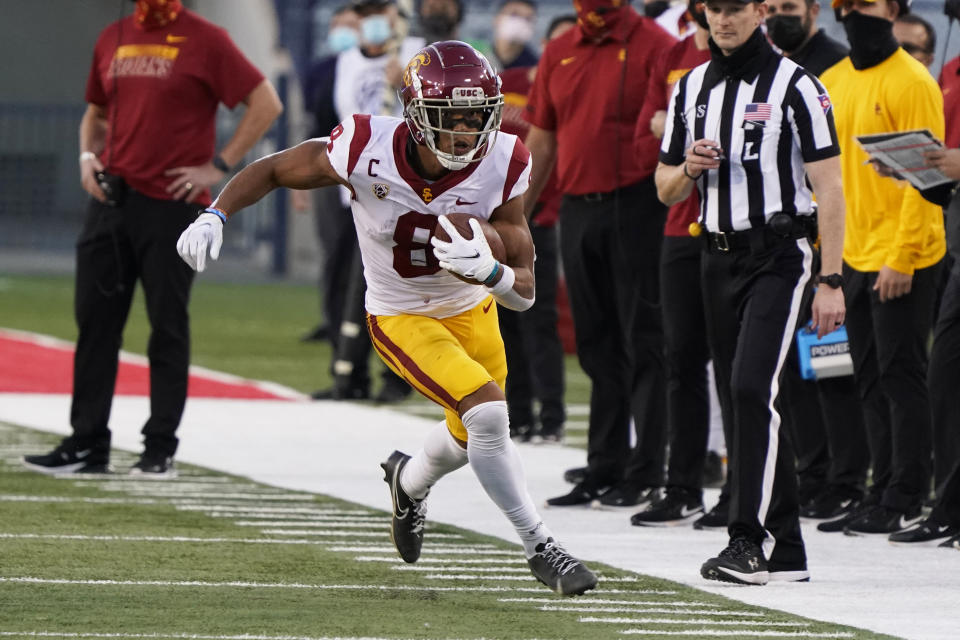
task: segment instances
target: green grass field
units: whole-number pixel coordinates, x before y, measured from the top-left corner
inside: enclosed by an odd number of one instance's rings
[[[321,496],[285,491],[182,464],[178,480],[137,480],[127,476],[49,477],[24,471],[17,461],[23,451],[42,450],[57,441],[54,436],[0,423],[0,637],[105,638],[196,638],[226,640],[291,640],[295,638],[496,638],[585,639],[620,637],[631,629],[648,637],[715,637],[717,628],[733,637],[756,634],[777,636],[875,638],[882,636],[749,606],[673,583],[594,564],[601,577],[601,588],[581,598],[563,599],[540,587],[528,573],[519,546],[444,525],[428,524],[426,552],[417,565],[403,565],[390,545],[387,513]],[[284,535],[274,522],[283,519],[293,528],[314,527],[308,534]],[[134,458],[119,451],[112,456],[119,469]]]

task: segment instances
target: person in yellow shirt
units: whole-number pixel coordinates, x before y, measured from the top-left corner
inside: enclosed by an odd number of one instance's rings
[[[833,7],[839,9],[851,48],[850,55],[823,73],[821,80],[829,93],[842,152],[843,185],[847,204],[843,278],[847,309],[847,326],[856,379],[864,410],[873,467],[873,487],[861,506],[844,519],[820,525],[825,530],[843,530],[851,534],[894,533],[920,521],[920,507],[929,489],[931,444],[930,406],[925,378],[927,367],[926,346],[933,319],[936,283],[946,248],[942,210],[904,182],[884,178],[865,163],[869,156],[857,145],[856,136],[926,128],[941,140],[944,134],[943,100],[940,91],[927,69],[899,46],[893,35],[893,20],[909,10],[909,0],[834,0]]]

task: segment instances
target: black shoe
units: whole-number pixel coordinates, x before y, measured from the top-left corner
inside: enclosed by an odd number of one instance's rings
[[[526,423],[517,424],[516,427],[512,421],[509,428],[510,430],[510,438],[518,442],[530,442],[534,433],[533,425]]]
[[[960,535],[957,535],[939,544],[938,547],[945,548],[951,548],[955,549],[960,550]]]
[[[305,342],[324,341],[328,339],[330,335],[329,327],[327,324],[321,323],[303,335],[300,339],[301,342]]]
[[[727,547],[717,556],[706,561],[701,568],[701,576],[707,579],[749,585],[765,585],[770,579],[767,562],[760,547],[746,538],[739,537],[733,539]]]
[[[385,382],[374,398],[374,402],[380,404],[388,404],[397,403],[407,399],[411,395],[413,390],[411,386],[404,381],[397,378],[395,382]]]
[[[646,509],[631,516],[631,524],[638,526],[647,526],[658,527],[684,525],[691,522],[704,513],[704,507],[701,498],[691,492],[675,488],[669,488],[664,494],[647,505]]]
[[[846,513],[834,519],[822,522],[817,525],[817,530],[823,532],[842,532],[848,524],[872,510],[878,506],[875,502],[868,502],[862,501],[858,503],[854,503],[853,508]]]
[[[591,506],[598,509],[605,509],[636,508],[651,502],[657,494],[658,488],[635,484],[631,481],[621,481],[594,500]]]
[[[778,564],[771,560],[768,563],[769,582],[810,582],[810,574],[805,563],[787,566]]]
[[[814,520],[833,520],[841,517],[853,511],[858,506],[858,499],[828,487],[800,509],[800,516],[805,519]]]
[[[587,467],[574,467],[566,470],[563,475],[564,481],[576,485],[581,484],[587,479]]]
[[[536,579],[557,593],[565,596],[580,595],[587,591],[595,588],[598,582],[597,576],[550,537],[546,542],[539,544],[536,548],[537,554],[527,560],[532,573]]]
[[[693,528],[699,530],[726,529],[728,524],[729,500],[722,496],[717,504],[708,512],[698,519],[693,522]]]
[[[542,427],[534,433],[532,440],[534,443],[543,444],[562,444],[564,439],[564,428],[562,424],[561,426],[550,428],[544,428]]]
[[[908,512],[879,505],[852,520],[842,529],[846,535],[874,535],[883,534],[887,535],[907,529],[918,523],[923,519],[919,506]]]
[[[39,472],[52,475],[75,473],[109,473],[109,445],[103,446],[79,448],[69,436],[63,440],[54,450],[47,454],[31,455],[22,457],[22,463],[26,468]]]
[[[391,527],[391,537],[402,559],[408,563],[415,563],[420,557],[426,513],[426,496],[422,499],[414,499],[407,495],[400,485],[400,473],[411,457],[395,450],[381,466],[385,473],[384,479],[390,487],[393,513]]]
[[[960,534],[960,528],[938,520],[932,516],[909,528],[889,535],[888,539],[891,544],[909,546],[932,546]]]
[[[586,480],[579,484],[575,485],[569,493],[546,500],[546,505],[552,507],[579,506],[587,506],[591,504],[593,500],[599,497],[602,491],[599,487]]]
[[[173,478],[177,477],[177,472],[175,468],[172,456],[145,451],[141,456],[138,462],[130,468],[129,475],[140,475],[152,478]]]
[[[718,452],[714,451],[708,451],[704,461],[703,478],[703,488],[721,488],[725,480],[724,461]]]
[[[366,400],[370,398],[369,390],[364,387],[350,387],[342,388],[334,386],[329,388],[315,391],[311,394],[311,398],[315,400]]]

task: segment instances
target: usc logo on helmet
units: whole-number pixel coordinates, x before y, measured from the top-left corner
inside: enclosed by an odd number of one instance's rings
[[[404,86],[410,86],[412,74],[417,72],[418,69],[422,66],[427,66],[432,62],[429,54],[423,51],[421,51],[409,62],[403,74],[402,79]]]

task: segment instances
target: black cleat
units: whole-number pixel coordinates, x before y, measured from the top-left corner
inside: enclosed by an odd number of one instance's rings
[[[693,528],[699,530],[726,529],[728,522],[729,500],[726,496],[722,495],[714,507],[708,512],[693,522]]]
[[[385,462],[380,465],[385,473],[384,479],[390,487],[392,502],[392,510],[391,537],[402,559],[408,563],[414,563],[419,559],[421,552],[426,512],[426,497],[418,500],[407,495],[400,485],[400,473],[411,457],[399,451],[394,451]]]
[[[884,506],[878,505],[849,522],[843,529],[845,534],[857,536],[862,535],[888,535],[908,529],[921,522],[922,518],[919,506],[909,512],[902,511]]]
[[[25,467],[31,470],[51,475],[82,473],[109,473],[109,444],[104,447],[94,446],[79,448],[69,436],[63,440],[54,450],[46,454],[23,456],[22,463]]]
[[[657,488],[638,484],[631,481],[621,481],[592,502],[591,507],[599,509],[615,509],[640,507],[653,501],[658,492]]]
[[[172,456],[145,451],[140,457],[137,463],[132,466],[129,471],[129,475],[134,475],[157,479],[176,478],[177,473]]]
[[[852,512],[859,505],[859,500],[851,495],[842,493],[828,488],[816,496],[800,509],[800,515],[802,519],[828,521],[840,518]]]
[[[960,534],[959,534],[939,544],[938,547],[945,548],[950,548],[960,550]]]
[[[536,548],[537,554],[527,560],[532,573],[536,579],[558,594],[567,596],[580,595],[587,591],[596,588],[598,581],[597,576],[578,560],[570,554],[552,538],[548,538],[546,542],[539,544]]]
[[[888,539],[891,544],[917,547],[938,545],[941,541],[951,538],[960,534],[960,528],[941,521],[931,516],[910,528],[890,534]]]
[[[576,485],[584,482],[587,478],[588,467],[575,467],[566,470],[563,475],[563,478],[567,483]]]
[[[770,579],[767,562],[760,547],[746,538],[737,537],[717,556],[706,561],[701,568],[701,574],[705,579],[750,585],[765,585]]]
[[[678,488],[669,488],[666,492],[649,504],[646,509],[631,516],[631,524],[638,526],[666,527],[688,524],[702,516],[704,512],[704,508],[701,498],[693,492]]]

